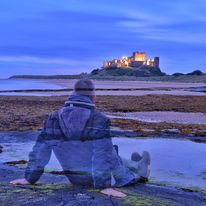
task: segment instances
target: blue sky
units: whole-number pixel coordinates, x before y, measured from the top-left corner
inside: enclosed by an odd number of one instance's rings
[[[132,52],[137,50],[146,52],[148,57],[160,56],[161,69],[165,72],[170,74],[176,72],[189,72],[196,69],[200,69],[206,72],[206,5],[205,0],[175,0],[171,1],[159,0],[126,0],[100,0],[98,1],[92,0],[15,0],[9,1],[4,0],[0,2],[0,78],[4,78],[16,74],[74,74],[82,72],[88,72],[96,68],[101,67],[102,63],[105,59],[111,59],[127,55],[131,55]]]

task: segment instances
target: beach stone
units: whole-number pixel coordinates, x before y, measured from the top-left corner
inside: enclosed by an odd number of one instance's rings
[[[142,132],[147,133],[152,133],[152,134],[156,132],[157,131],[153,129],[149,129],[146,128],[142,129]]]
[[[206,138],[200,137],[192,137],[191,140],[198,143],[206,143]]]
[[[85,202],[85,203],[92,199],[92,197],[86,194],[82,193],[77,193],[75,196],[76,200],[79,202]]]
[[[202,130],[194,129],[192,132],[192,133],[194,136],[198,136],[202,137],[206,136],[206,130]]]
[[[110,135],[113,137],[135,137],[140,135],[140,133],[132,130],[111,130]]]
[[[206,138],[206,130],[201,130],[201,136],[205,136]]]
[[[181,133],[179,129],[164,129],[160,131],[162,132],[160,133],[166,134],[164,133],[171,134],[180,134]]]

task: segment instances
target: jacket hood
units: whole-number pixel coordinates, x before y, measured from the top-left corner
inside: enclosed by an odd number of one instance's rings
[[[95,108],[95,104],[92,101],[88,96],[78,95],[75,94],[75,92],[69,97],[68,101],[65,102],[65,106],[71,106],[72,104],[75,105],[75,104],[79,106],[88,107],[89,109],[93,109]]]
[[[86,126],[91,114],[91,109],[94,109],[94,105],[89,97],[85,96],[71,95],[69,98],[69,100],[65,102],[65,107],[59,110],[58,114],[59,116],[59,120],[60,126],[64,134],[68,139],[70,138],[80,140],[83,135]]]

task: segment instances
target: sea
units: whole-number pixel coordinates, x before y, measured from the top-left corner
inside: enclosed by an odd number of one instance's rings
[[[64,87],[54,84],[53,84],[45,80],[37,80],[19,79],[0,79],[0,90],[1,92],[6,91],[23,90],[35,90],[56,89],[61,89]]]

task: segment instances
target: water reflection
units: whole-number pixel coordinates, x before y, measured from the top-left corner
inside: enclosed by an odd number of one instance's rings
[[[119,150],[120,156],[125,158],[129,158],[132,152],[137,151],[141,153],[145,150],[149,151],[151,155],[152,159],[151,166],[151,176],[150,180],[156,182],[160,182],[169,185],[181,187],[192,187],[204,189],[206,190],[206,163],[205,159],[206,153],[206,144],[202,144],[193,142],[188,140],[166,139],[142,139],[120,138],[114,138],[113,142],[119,146]],[[0,154],[0,163],[11,161],[20,160],[27,160],[28,154],[31,150],[35,142],[31,142],[27,143],[7,143],[1,144],[3,147],[3,153]],[[53,153],[49,163],[44,170],[48,171],[61,171],[62,169]]]

